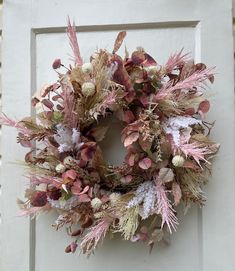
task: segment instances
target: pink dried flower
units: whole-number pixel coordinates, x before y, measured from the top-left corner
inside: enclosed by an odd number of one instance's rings
[[[80,245],[81,248],[84,253],[88,253],[89,254],[95,249],[99,242],[101,242],[105,236],[111,224],[111,221],[105,220],[100,220],[97,225],[93,226],[90,230],[85,236],[82,241]]]
[[[63,106],[64,120],[70,127],[71,128],[76,128],[78,123],[78,118],[77,114],[74,109],[75,103],[75,99],[73,93],[73,91],[71,87],[64,83],[61,85],[63,92],[62,90],[61,96],[63,100]]]
[[[51,184],[53,181],[53,177],[43,176],[31,175],[30,178],[30,183],[33,185],[44,184],[42,183],[47,184]]]
[[[175,216],[175,212],[172,206],[168,197],[167,196],[167,192],[164,185],[160,180],[156,179],[155,181],[156,185],[156,193],[157,203],[156,212],[161,215],[162,220],[162,224],[161,227],[163,227],[165,223],[166,224],[168,228],[170,233],[172,233],[172,229],[176,231],[176,228],[178,224],[177,217]]]
[[[30,134],[31,132],[30,130],[24,127],[23,123],[13,120],[7,117],[4,113],[0,113],[0,125],[4,125],[14,127],[20,132],[25,135],[26,134]]]
[[[168,94],[172,93],[177,90],[181,90],[183,89],[188,90],[192,90],[196,88],[203,88],[206,82],[205,81],[210,78],[213,74],[213,72],[214,68],[208,68],[201,70],[197,70],[192,74],[183,80],[178,82],[174,85],[173,85],[171,81],[164,84],[163,86],[158,92],[155,97],[155,101],[159,101],[165,98]]]
[[[76,27],[74,22],[73,21],[73,26],[71,23],[69,18],[68,17],[68,22],[67,31],[70,43],[71,48],[72,48],[75,60],[75,63],[79,65],[82,65],[83,63],[80,53],[80,51],[77,39],[76,32]]]
[[[18,216],[27,216],[34,215],[34,216],[44,211],[48,211],[50,208],[49,204],[44,205],[46,206],[38,207],[28,207],[22,208],[18,214]]]
[[[168,60],[164,66],[162,68],[165,74],[171,73],[175,68],[177,68],[183,64],[187,61],[188,61],[188,54],[183,54],[183,49],[181,49],[180,52],[174,54],[170,56]]]
[[[180,150],[184,153],[186,157],[191,156],[198,164],[200,167],[200,161],[206,161],[205,156],[206,155],[211,154],[211,150],[210,149],[205,147],[201,145],[196,142],[192,142],[194,143],[188,143],[182,144],[179,146]]]

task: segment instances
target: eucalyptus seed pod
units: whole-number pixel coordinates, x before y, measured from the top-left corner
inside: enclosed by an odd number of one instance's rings
[[[82,232],[82,230],[80,229],[78,229],[74,231],[71,233],[71,236],[79,236]]]

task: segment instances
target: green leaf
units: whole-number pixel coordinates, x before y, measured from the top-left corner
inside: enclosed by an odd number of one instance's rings
[[[52,121],[56,123],[59,123],[63,121],[63,116],[62,112],[58,111],[54,111],[52,115]]]

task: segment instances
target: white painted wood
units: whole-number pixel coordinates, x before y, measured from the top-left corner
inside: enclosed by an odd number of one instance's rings
[[[21,219],[17,217],[18,207],[16,204],[16,197],[23,197],[23,191],[26,186],[26,181],[22,175],[24,170],[10,162],[20,161],[24,155],[24,151],[16,142],[16,131],[7,127],[2,127],[2,138],[1,142],[2,148],[1,187],[2,185],[0,203],[2,211],[2,222],[0,235],[1,243],[1,251],[0,270],[8,270],[31,271],[29,266],[30,252],[30,228],[29,219]],[[3,33],[4,37],[3,46],[4,53],[2,58],[3,62],[3,78],[2,82],[3,86],[2,109],[7,115],[21,119],[26,114],[31,114],[30,98],[31,94],[30,89],[31,80],[30,75],[31,68],[30,59],[30,19],[31,11],[27,1],[15,2],[17,1],[5,1],[5,5],[3,18],[5,26]],[[21,15],[19,17],[19,10]]]
[[[2,100],[1,102],[2,94],[2,85],[1,81],[2,82],[1,78],[2,78],[1,68],[2,60],[2,3],[0,0],[0,110],[1,112],[1,108]],[[1,154],[2,154],[1,147],[1,140],[2,128],[0,124],[0,170],[1,170],[1,166],[2,162],[1,159],[2,155]],[[1,205],[0,207],[0,233],[1,231]],[[2,188],[1,179],[0,181],[0,199],[1,197],[1,186]],[[0,245],[1,247],[1,243],[0,241]],[[1,241],[1,237],[0,239]]]
[[[9,115],[20,117],[31,113],[30,104],[30,94],[43,84],[54,80],[56,76],[50,68],[53,60],[58,57],[62,57],[64,64],[68,63],[70,51],[65,32],[66,16],[69,15],[76,20],[79,32],[78,36],[82,54],[87,58],[97,46],[111,47],[118,31],[122,29],[127,29],[126,45],[130,51],[140,44],[155,57],[159,63],[163,63],[169,54],[184,47],[186,51],[191,51],[196,60],[217,66],[217,78],[209,93],[213,101],[213,108],[208,120],[217,120],[212,137],[223,145],[216,160],[212,178],[206,190],[208,199],[206,207],[202,210],[193,207],[185,217],[179,212],[180,222],[179,230],[171,238],[171,245],[167,247],[157,247],[150,256],[144,245],[132,244],[118,240],[107,240],[94,256],[88,260],[81,256],[64,254],[63,250],[69,238],[62,232],[56,232],[50,227],[56,214],[41,216],[34,224],[28,220],[16,218],[17,209],[14,198],[21,195],[26,182],[21,175],[23,170],[7,162],[22,159],[23,150],[13,142],[15,134],[11,129],[4,128],[2,141],[3,165],[1,173],[2,189],[1,203],[2,207],[1,254],[1,270],[6,271],[77,270],[132,270],[147,270],[218,271],[222,270],[235,271],[235,264],[233,257],[235,246],[235,183],[234,154],[235,150],[234,137],[234,103],[232,17],[232,0],[197,1],[193,0],[118,0],[85,0],[38,0],[26,1],[6,0],[3,21],[4,32],[3,75],[3,111]],[[112,149],[109,155],[114,154],[116,149]]]

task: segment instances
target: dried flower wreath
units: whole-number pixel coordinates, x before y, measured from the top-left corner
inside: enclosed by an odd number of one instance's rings
[[[59,81],[45,87],[33,97],[32,103],[37,109],[36,118],[29,117],[17,122],[2,114],[0,120],[2,124],[15,127],[19,131],[17,139],[20,144],[31,149],[25,156],[31,187],[25,190],[26,202],[19,201],[22,215],[34,215],[54,208],[60,214],[53,225],[57,230],[64,226],[75,240],[65,248],[65,252],[74,252],[78,246],[83,253],[90,254],[109,231],[122,233],[124,240],[145,241],[152,247],[155,242],[162,239],[164,230],[171,232],[176,229],[178,224],[175,208],[181,201],[187,206],[192,202],[202,206],[205,200],[201,187],[206,183],[210,165],[209,161],[220,147],[207,137],[213,125],[203,120],[211,105],[203,95],[206,83],[214,81],[213,68],[208,68],[202,63],[195,64],[187,55],[183,55],[182,51],[171,56],[162,67],[142,48],[138,48],[129,56],[128,51],[123,59],[117,53],[127,32],[120,32],[116,39],[112,53],[102,49],[92,55],[89,63],[83,63],[77,42],[75,25],[68,22],[68,36],[74,56],[75,65],[67,68],[62,64],[60,59],[56,59],[52,66],[56,71],[60,68],[65,69],[65,73],[57,72]],[[105,135],[108,128],[100,125],[100,121],[110,114],[123,124],[121,139],[126,149],[126,155],[122,165],[114,166],[104,160],[99,142],[105,139]],[[39,147],[35,142],[43,142]]]

